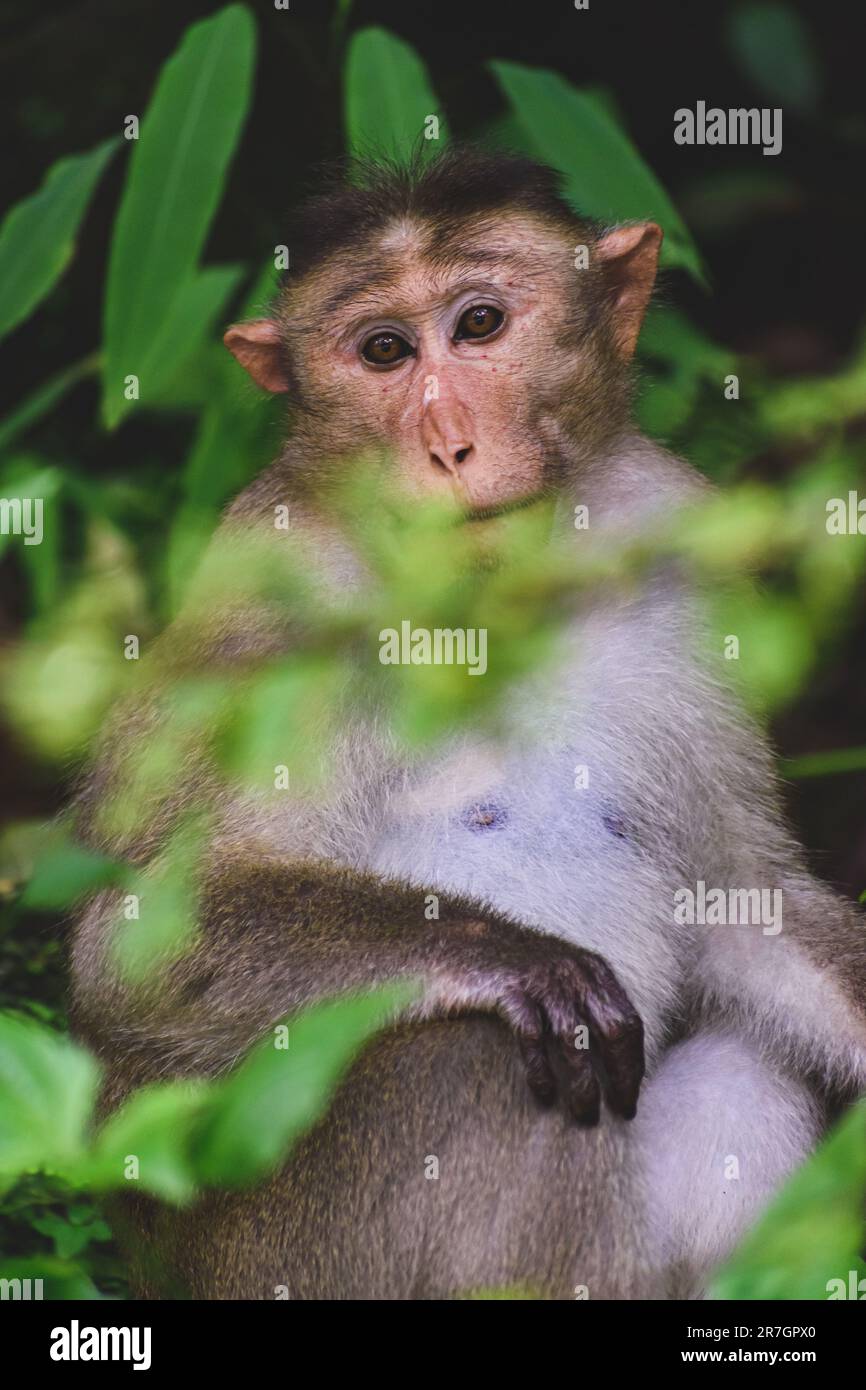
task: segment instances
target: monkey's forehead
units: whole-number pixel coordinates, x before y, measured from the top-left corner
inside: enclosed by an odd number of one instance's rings
[[[445,215],[430,220],[408,217],[394,219],[362,245],[335,252],[306,278],[287,283],[281,294],[281,310],[289,318],[350,316],[361,308],[372,310],[387,301],[413,303],[419,299],[459,292],[461,284],[480,279],[509,289],[534,288],[540,280],[550,283],[561,277],[564,281],[573,274],[575,238],[582,233],[577,222],[573,233],[536,215],[517,212],[484,219],[449,220]]]

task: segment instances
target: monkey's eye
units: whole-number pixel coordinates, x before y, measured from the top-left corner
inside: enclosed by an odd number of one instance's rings
[[[390,366],[413,354],[413,349],[407,341],[395,332],[387,331],[380,331],[365,340],[361,348],[361,355],[368,362],[377,366]]]
[[[488,337],[496,331],[502,324],[504,320],[504,314],[499,309],[489,305],[477,305],[469,308],[461,316],[458,322],[455,333],[455,341],[479,339]]]

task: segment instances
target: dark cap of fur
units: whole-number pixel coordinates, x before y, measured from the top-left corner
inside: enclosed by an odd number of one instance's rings
[[[567,229],[586,223],[575,215],[562,196],[557,172],[524,156],[489,151],[473,146],[452,146],[430,158],[421,148],[405,162],[387,158],[350,158],[328,168],[317,180],[319,190],[296,209],[288,228],[293,268],[304,275],[342,248],[361,245],[398,218],[413,217],[433,225],[449,226],[466,218],[508,209],[534,213]]]

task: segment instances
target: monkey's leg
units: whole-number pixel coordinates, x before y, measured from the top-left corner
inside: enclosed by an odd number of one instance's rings
[[[608,1220],[607,1193],[619,1191],[617,1147],[611,1139],[633,1114],[643,1070],[642,1025],[612,972],[595,953],[520,926],[468,900],[440,897],[440,919],[426,922],[418,889],[322,865],[255,864],[227,869],[202,897],[201,929],[193,950],[135,988],[105,961],[96,983],[76,994],[76,1022],[107,1063],[106,1109],[155,1076],[218,1073],[280,1018],[313,998],[410,975],[424,991],[415,1017],[374,1046],[342,1089],[328,1117],[301,1146],[275,1184],[257,1194],[209,1196],[192,1215],[159,1213],[152,1229],[139,1219],[139,1244],[150,1244],[171,1285],[208,1297],[271,1297],[279,1286],[298,1296],[434,1296],[528,1278],[560,1293],[579,1282],[603,1290],[633,1286],[627,1251],[619,1258],[617,1233],[628,1229],[628,1217]],[[423,1167],[438,1145],[448,1153],[449,1199],[438,1206]],[[111,942],[111,904],[103,902],[75,948],[80,952]],[[603,1094],[608,1104],[602,1133],[587,1138],[577,1121],[595,1125]],[[594,1044],[589,1052],[575,1045],[586,1020]],[[556,1098],[571,1121],[544,1110]],[[450,1015],[489,1014],[471,1026]],[[145,1219],[147,1203],[132,1206]]]
[[[720,1031],[703,1033],[672,1048],[645,1088],[631,1135],[644,1154],[647,1208],[655,1269],[666,1284],[668,1298],[702,1297],[713,1269],[728,1256],[786,1178],[809,1155],[821,1134],[822,1109],[805,1085],[765,1062],[753,1042]]]
[[[496,1288],[559,1299],[651,1297],[650,1264],[640,1243],[632,1124],[605,1113],[598,1127],[582,1129],[560,1109],[542,1109],[527,1087],[518,1044],[504,1024],[474,1015],[454,1020],[400,1026],[376,1041],[356,1063],[323,1120],[303,1139],[286,1166],[267,1185],[245,1193],[214,1193],[191,1212],[160,1212],[148,1238],[169,1282],[199,1298],[413,1299],[458,1297]]]

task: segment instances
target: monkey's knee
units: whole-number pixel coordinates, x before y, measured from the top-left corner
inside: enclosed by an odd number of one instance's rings
[[[652,1251],[672,1297],[701,1297],[711,1274],[754,1223],[783,1182],[811,1152],[821,1133],[821,1106],[804,1085],[770,1066],[750,1042],[721,1032],[704,1034],[673,1047],[645,1089],[635,1129],[644,1160],[645,1196]]]

